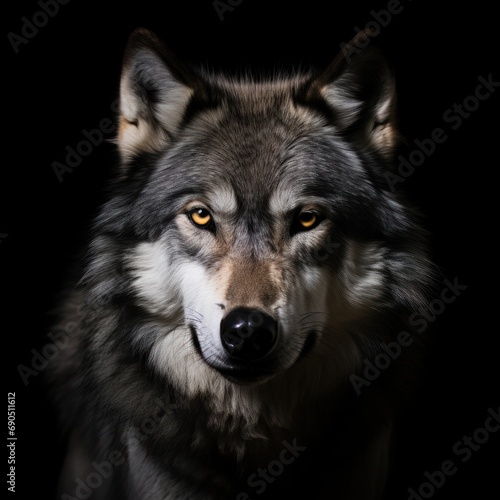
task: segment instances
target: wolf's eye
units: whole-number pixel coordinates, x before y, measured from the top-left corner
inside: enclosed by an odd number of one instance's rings
[[[316,223],[318,218],[316,213],[311,211],[305,211],[300,214],[298,218],[298,221],[302,227],[302,228],[307,229],[309,229],[313,227]]]
[[[196,226],[209,229],[213,224],[212,216],[208,210],[203,208],[196,208],[188,211],[188,216],[190,219]]]
[[[307,231],[314,228],[322,221],[324,217],[318,212],[311,210],[306,210],[299,213],[295,218],[293,222],[291,230],[292,234],[303,231]]]

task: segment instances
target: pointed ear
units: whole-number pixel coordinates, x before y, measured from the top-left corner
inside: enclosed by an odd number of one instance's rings
[[[138,152],[160,150],[175,136],[194,90],[195,77],[190,71],[179,63],[174,56],[154,34],[147,30],[141,28],[134,31],[129,39],[125,52],[120,83],[120,108],[119,129],[117,141],[122,158],[127,159]]]
[[[380,50],[372,41],[369,34],[361,32],[348,44],[344,44],[342,51],[321,75],[313,81],[307,92],[307,99],[325,101],[339,129],[365,146],[380,153],[384,157],[392,159],[398,140],[395,116],[396,94],[394,77],[388,63]]]

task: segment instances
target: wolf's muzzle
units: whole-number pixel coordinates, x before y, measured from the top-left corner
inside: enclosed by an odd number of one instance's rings
[[[269,315],[256,309],[251,309],[240,307],[229,312],[221,322],[221,338],[222,344],[227,353],[233,358],[242,360],[251,361],[262,359],[270,353],[276,343],[278,335],[278,324],[276,320]]]

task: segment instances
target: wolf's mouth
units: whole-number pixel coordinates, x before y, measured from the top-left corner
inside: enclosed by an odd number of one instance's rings
[[[275,375],[277,373],[274,371],[267,371],[243,368],[231,367],[225,368],[217,367],[213,367],[227,379],[232,382],[236,383],[240,385],[252,385],[261,382],[263,382]]]
[[[260,363],[245,364],[228,366],[209,360],[205,357],[200,345],[195,325],[189,324],[193,345],[199,356],[207,365],[216,370],[227,379],[232,382],[242,385],[249,385],[264,382],[275,375],[282,370],[276,364],[276,362],[270,363],[268,362],[264,365]],[[295,363],[306,357],[308,353],[312,350],[316,342],[316,332],[312,331],[307,334],[307,338]]]

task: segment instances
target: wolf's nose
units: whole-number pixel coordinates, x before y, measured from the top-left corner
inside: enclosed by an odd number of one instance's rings
[[[265,357],[271,350],[276,343],[278,328],[277,321],[267,314],[255,309],[244,308],[240,307],[229,312],[221,322],[221,339],[223,347],[232,357],[247,360],[256,360]]]

